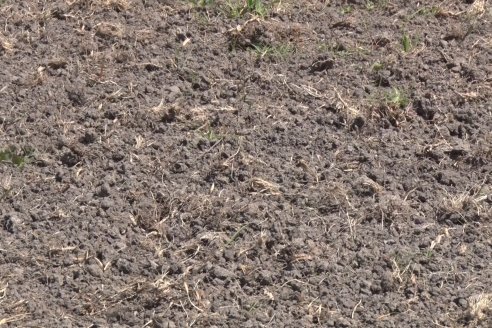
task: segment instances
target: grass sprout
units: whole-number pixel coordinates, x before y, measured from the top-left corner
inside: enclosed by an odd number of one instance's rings
[[[249,14],[260,17],[265,17],[268,13],[267,7],[265,5],[262,0],[247,0],[243,1],[231,0],[226,1],[226,10],[231,18],[238,18],[242,17],[247,14]]]
[[[404,33],[404,34],[401,41],[404,53],[405,52],[410,52],[412,48],[413,47],[411,38],[410,37],[407,33]]]
[[[384,70],[384,64],[378,61],[377,61],[371,66],[371,70],[374,72],[378,72],[382,70],[383,68]]]
[[[410,102],[408,96],[402,91],[397,88],[393,88],[393,90],[386,95],[386,101],[387,105],[396,108],[403,109],[407,107]]]
[[[9,148],[4,150],[0,150],[0,163],[9,163],[21,168],[25,166],[31,159],[33,154],[33,150],[27,147],[23,148],[19,151],[14,147]]]
[[[286,44],[285,45],[273,46],[258,44],[259,45],[252,44],[254,50],[257,54],[260,59],[267,57],[281,59],[285,59],[291,54],[295,51],[294,47],[290,45]]]
[[[210,128],[206,130],[202,135],[203,138],[210,142],[216,142],[222,139],[223,137],[217,134],[213,129]]]
[[[202,8],[213,5],[215,2],[215,0],[190,0],[191,3],[195,6]]]

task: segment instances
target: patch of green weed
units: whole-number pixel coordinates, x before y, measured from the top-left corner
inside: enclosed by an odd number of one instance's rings
[[[353,6],[349,5],[342,7],[341,13],[345,15],[352,13],[354,9]]]
[[[254,50],[260,59],[267,57],[284,60],[290,55],[295,52],[295,48],[291,45],[287,44],[275,46],[265,45],[259,44],[257,45],[253,45]]]
[[[372,11],[375,7],[375,3],[372,1],[366,1],[365,6],[367,10]]]
[[[247,14],[251,14],[256,16],[263,17],[267,16],[268,12],[267,8],[262,0],[247,0],[243,1],[233,0],[227,0],[226,3],[226,11],[231,18],[238,18],[242,17]]]
[[[403,109],[407,107],[410,102],[408,97],[405,92],[397,88],[393,88],[393,90],[387,94],[386,95],[386,104],[391,107],[394,108]]]
[[[412,41],[410,37],[407,33],[404,33],[401,41],[404,53],[405,52],[409,52],[413,48]]]
[[[215,0],[189,0],[193,5],[198,7],[203,8],[215,4]]]
[[[213,129],[210,128],[202,134],[202,137],[210,142],[216,142],[222,139],[222,136],[218,135]]]
[[[266,15],[267,11],[265,6],[262,1],[263,0],[247,0],[246,3],[246,7],[249,12],[252,13],[256,14],[262,17]]]
[[[394,87],[391,91],[382,94],[380,93],[374,93],[375,98],[372,99],[371,104],[371,116],[380,122],[385,127],[391,127],[389,126],[399,127],[402,123],[407,121],[411,118],[408,114],[408,105],[410,104],[410,100],[406,92]]]
[[[383,68],[384,70],[384,64],[378,61],[377,61],[371,66],[371,70],[374,72],[378,72],[382,70]]]
[[[433,16],[437,16],[440,12],[441,14],[441,10],[439,7],[435,6],[426,6],[421,8],[420,8],[416,11],[410,15],[406,18],[409,22],[410,21],[416,16],[422,16],[426,17]]]
[[[249,226],[249,224],[244,224],[239,227],[233,235],[232,235],[227,243],[227,245],[229,245],[235,242],[242,233],[245,228]]]
[[[30,161],[33,156],[33,152],[34,152],[31,148],[27,147],[22,148],[19,150],[12,146],[4,150],[0,150],[0,163],[9,163],[16,166],[21,168],[25,166]]]

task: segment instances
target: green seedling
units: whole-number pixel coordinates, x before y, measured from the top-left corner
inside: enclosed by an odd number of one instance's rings
[[[249,224],[245,224],[241,226],[238,229],[229,240],[227,243],[227,245],[229,245],[233,243],[239,237],[242,232]]]
[[[17,151],[15,147],[11,147],[8,149],[4,150],[0,150],[0,163],[9,163],[21,168],[25,166],[24,165],[28,163],[33,154],[33,150],[29,148],[22,148],[20,152]]]
[[[387,94],[386,99],[387,104],[389,107],[403,109],[407,107],[409,103],[409,100],[405,93],[396,88],[394,88],[391,92]]]
[[[374,72],[378,72],[382,70],[384,68],[384,64],[378,61],[377,61],[371,66],[371,70]]]
[[[429,249],[429,250],[424,251],[424,257],[428,259],[430,259],[434,258],[434,254],[433,250]]]
[[[354,9],[352,6],[348,5],[349,6],[344,6],[341,11],[341,13],[345,15],[348,14],[352,13]]]
[[[257,45],[253,44],[254,51],[255,51],[260,59],[263,59],[264,57],[268,57],[280,59],[285,59],[296,50],[290,45],[271,46],[265,45],[260,45],[262,44]]]
[[[190,1],[194,6],[201,7],[201,8],[209,6],[214,4],[215,2],[215,0],[190,0]]]
[[[404,52],[408,52],[411,51],[412,47],[412,41],[410,37],[407,33],[404,33],[404,34],[401,41]]]
[[[367,10],[371,11],[375,9],[384,10],[388,9],[389,1],[390,0],[366,0],[365,5],[366,10]]]
[[[230,17],[234,18],[238,18],[243,16],[249,13],[250,14],[255,15],[261,17],[265,17],[268,12],[266,7],[261,0],[247,0],[242,3],[236,0],[234,1],[230,0],[226,2],[228,12]]]
[[[333,47],[329,44],[325,42],[321,42],[323,43],[318,43],[316,47],[317,47],[318,52],[324,53],[325,52],[332,51],[333,49]]]
[[[211,142],[216,142],[222,139],[222,137],[217,134],[213,131],[214,130],[210,128],[202,134],[203,138]]]
[[[253,312],[260,308],[260,306],[259,301],[257,301],[252,304],[251,304],[247,310],[249,312]]]
[[[431,16],[436,16],[443,11],[438,7],[436,6],[431,6],[429,7],[424,7],[419,9],[407,17],[407,20],[410,21],[416,16],[426,16],[424,17]]]
[[[247,8],[249,12],[256,14],[262,17],[266,15],[266,9],[264,5],[261,0],[247,0]]]
[[[382,123],[385,125],[390,124],[395,127],[398,127],[401,123],[406,121],[409,117],[407,111],[410,101],[405,92],[402,91],[396,88],[389,92],[381,99],[379,95],[373,108],[375,117],[379,119],[383,119]]]
[[[253,44],[254,51],[257,53],[260,58],[262,58],[269,54],[273,51],[273,47],[262,45],[255,45]]]
[[[232,18],[238,18],[242,16],[243,8],[239,5],[237,3],[229,2],[231,1],[227,2],[226,1],[227,9],[226,9],[228,16],[230,16]]]
[[[365,6],[367,10],[372,11],[375,7],[375,3],[372,1],[366,1]]]

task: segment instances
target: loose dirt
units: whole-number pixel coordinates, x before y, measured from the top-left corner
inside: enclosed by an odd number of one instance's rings
[[[0,327],[492,327],[492,14],[490,1],[249,1],[93,0],[21,1],[0,0]]]

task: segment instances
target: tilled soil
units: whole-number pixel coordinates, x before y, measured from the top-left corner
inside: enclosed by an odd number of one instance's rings
[[[492,40],[491,1],[265,1],[255,7],[232,1],[111,0],[0,1],[0,175],[0,327],[492,327]]]

